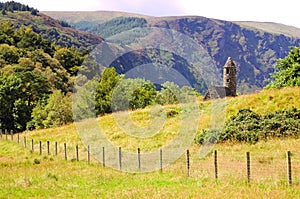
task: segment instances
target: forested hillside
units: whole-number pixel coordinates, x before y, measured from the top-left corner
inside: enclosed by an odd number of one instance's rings
[[[58,45],[66,47],[75,47],[81,50],[90,50],[94,46],[100,43],[103,39],[96,35],[81,31],[71,28],[69,24],[64,21],[55,20],[48,16],[31,7],[14,2],[0,3],[0,11],[2,8],[2,12],[0,14],[0,23],[9,22],[16,28],[25,27],[30,27],[33,31],[43,37]]]
[[[72,91],[73,85],[73,80],[72,75],[75,74],[77,69],[81,64],[84,58],[84,54],[74,48],[59,47],[50,41],[42,38],[39,34],[33,32],[31,28],[20,27],[16,29],[11,23],[8,22],[0,24],[0,103],[1,109],[0,120],[0,128],[16,131],[21,131],[26,129],[26,127],[31,120],[31,114],[33,109],[38,105],[43,106],[47,106],[47,100],[54,93],[60,97],[65,98],[69,98],[67,93]],[[40,117],[48,118],[52,122],[56,122],[55,116],[49,109],[48,112],[44,112]],[[64,106],[63,103],[55,102],[60,106]],[[69,99],[67,103],[72,103]],[[69,62],[65,62],[67,58]]]
[[[75,30],[67,29],[61,26],[59,22],[39,13],[36,9],[14,2],[0,3],[0,8],[2,12],[0,16],[0,129],[5,129],[17,132],[30,128],[35,128],[38,124],[44,127],[49,127],[55,125],[61,125],[66,123],[72,121],[71,104],[71,98],[70,93],[73,88],[74,77],[92,45],[102,41],[101,37],[94,36]],[[57,35],[53,35],[49,34],[48,30],[56,30]],[[89,42],[89,37],[96,39]],[[86,43],[82,47],[81,43]],[[82,36],[87,35],[86,39]]]
[[[73,27],[103,36],[108,40],[112,38],[114,41],[117,34],[122,44],[135,43],[135,38],[126,38],[126,32],[135,28],[154,27],[172,29],[184,34],[193,39],[204,47],[215,62],[219,74],[222,75],[222,68],[228,57],[232,57],[236,63],[238,68],[238,91],[241,93],[253,92],[261,89],[268,83],[267,81],[274,70],[274,66],[277,60],[284,57],[288,54],[290,46],[298,46],[300,42],[300,30],[294,27],[287,26],[282,24],[270,23],[242,22],[234,22],[218,20],[195,16],[169,17],[158,18],[127,13],[111,12],[44,12],[48,15],[58,19],[68,21]],[[182,64],[177,66],[180,72],[186,71],[187,65]],[[126,66],[137,65],[127,60]],[[176,47],[182,51],[186,48],[184,45]],[[198,89],[201,93],[205,93],[206,87]],[[143,55],[142,59],[147,63],[147,56]],[[152,39],[146,35],[144,39],[147,40]],[[189,79],[192,83],[196,83],[193,79]]]

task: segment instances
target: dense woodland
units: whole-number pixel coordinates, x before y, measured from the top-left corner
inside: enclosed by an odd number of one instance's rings
[[[47,102],[52,96],[70,98],[68,93],[72,91],[73,85],[73,76],[78,68],[81,64],[84,58],[83,54],[74,48],[59,47],[37,34],[30,28],[21,27],[16,29],[11,23],[4,23],[0,25],[0,84],[1,120],[0,128],[18,131],[24,131],[26,127],[31,128],[35,126],[29,123],[32,119],[31,114],[35,107],[49,104]],[[42,119],[51,121],[50,123],[61,124],[70,121],[70,119],[58,122],[52,112],[47,110],[39,116]],[[70,107],[70,100],[66,100],[66,103],[59,103],[58,105]],[[45,126],[50,127],[49,122],[46,122]],[[66,118],[72,118],[71,116]]]
[[[35,33],[32,28],[13,24],[9,22],[4,22],[0,24],[0,107],[1,111],[0,116],[0,128],[14,131],[15,132],[23,131],[27,129],[56,126],[72,121],[71,100],[71,93],[73,88],[74,76],[85,57],[86,52],[81,52],[75,48],[61,47],[47,39],[43,38],[40,34]],[[2,15],[6,15],[6,12],[29,12],[33,15],[37,15],[39,10],[11,1],[13,2],[0,3],[0,9],[2,9]]]

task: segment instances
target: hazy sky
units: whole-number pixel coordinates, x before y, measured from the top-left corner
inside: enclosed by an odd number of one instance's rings
[[[14,0],[36,8],[41,11],[90,11],[105,10],[122,11],[142,14],[154,16],[163,16],[186,15],[195,15],[226,20],[241,21],[251,21],[276,22],[295,26],[300,28],[300,1],[296,0],[234,0]]]

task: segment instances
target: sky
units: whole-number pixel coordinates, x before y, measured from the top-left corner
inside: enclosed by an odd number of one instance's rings
[[[275,22],[294,26],[300,28],[300,13],[299,9],[300,5],[300,1],[296,0],[246,0],[183,0],[14,0],[16,1],[30,6],[36,8],[41,11],[97,11],[101,10],[116,11],[121,11],[148,15],[153,16],[171,16],[194,15],[232,21],[248,21],[271,22]]]

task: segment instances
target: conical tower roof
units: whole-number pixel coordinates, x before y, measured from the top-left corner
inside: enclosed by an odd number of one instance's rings
[[[224,66],[225,67],[235,67],[235,65],[232,58],[230,57],[229,56]]]

